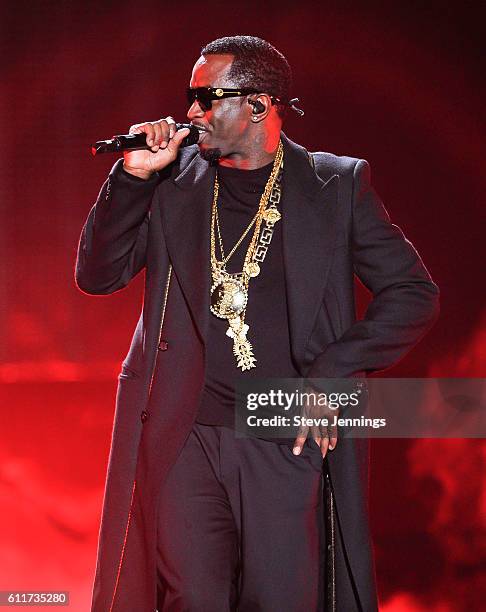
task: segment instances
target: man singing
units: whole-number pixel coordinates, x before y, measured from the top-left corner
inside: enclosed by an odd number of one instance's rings
[[[115,419],[106,486],[92,608],[93,612],[226,612],[374,611],[377,605],[367,506],[367,446],[364,440],[337,439],[336,430],[302,428],[289,445],[280,439],[234,436],[236,383],[254,378],[355,378],[392,366],[424,335],[438,314],[438,291],[415,249],[391,220],[370,184],[370,170],[366,160],[309,152],[282,133],[282,122],[289,111],[302,114],[291,97],[291,70],[284,56],[266,41],[248,35],[220,38],[205,46],[193,69],[188,92],[188,119],[200,132],[198,145],[179,148],[188,130],[177,131],[172,117],[131,126],[130,133],[144,133],[150,150],[128,152],[114,166],[81,233],[75,276],[80,289],[91,294],[108,294],[125,287],[138,272],[145,270],[145,293],[141,316],[120,374]],[[374,296],[362,321],[355,320],[354,273]]]

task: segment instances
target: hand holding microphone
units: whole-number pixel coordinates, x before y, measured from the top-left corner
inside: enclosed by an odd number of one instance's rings
[[[109,151],[123,151],[124,159],[123,167],[125,171],[140,178],[147,179],[155,172],[164,168],[175,160],[180,147],[197,143],[199,136],[198,129],[192,126],[187,128],[175,122],[170,116],[155,122],[148,122],[132,125],[129,131],[129,135],[144,134],[146,138],[141,142],[139,137],[133,142],[127,142],[125,137],[116,137],[112,140],[96,142],[92,149],[93,154]],[[144,145],[147,149],[141,149]]]

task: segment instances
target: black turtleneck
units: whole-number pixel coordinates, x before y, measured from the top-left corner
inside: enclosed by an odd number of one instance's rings
[[[197,423],[234,427],[234,389],[236,380],[252,378],[290,378],[300,376],[291,359],[283,261],[282,256],[282,219],[275,224],[272,241],[262,264],[260,274],[249,281],[249,295],[245,321],[249,326],[247,337],[251,343],[256,360],[256,367],[243,372],[237,366],[233,351],[233,340],[227,336],[228,322],[215,316],[211,312],[207,341],[207,354],[205,384],[197,417]],[[227,255],[256,214],[261,196],[272,169],[273,163],[254,170],[243,170],[218,166],[219,193],[218,211],[224,250]],[[227,264],[226,268],[229,273],[241,272],[245,255],[253,233],[253,227]],[[216,253],[220,260],[219,246]]]

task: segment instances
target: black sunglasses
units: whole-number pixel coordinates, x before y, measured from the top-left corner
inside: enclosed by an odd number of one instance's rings
[[[260,91],[253,88],[241,88],[237,89],[227,88],[197,87],[199,88],[187,88],[187,99],[189,104],[192,105],[196,99],[204,112],[211,109],[213,100],[219,100],[232,97],[245,96],[254,93],[261,93]]]
[[[211,109],[213,100],[220,100],[226,98],[244,96],[254,93],[262,93],[261,91],[253,88],[240,88],[238,89],[228,88],[199,87],[197,88],[188,88],[186,92],[188,104],[192,105],[196,99],[204,112]],[[289,107],[293,110],[300,116],[304,116],[304,112],[294,105],[299,102],[299,98],[294,98],[287,102],[283,101],[279,98],[274,96],[270,96],[272,104],[283,104]]]

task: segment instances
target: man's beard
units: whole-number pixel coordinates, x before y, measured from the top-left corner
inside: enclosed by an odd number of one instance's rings
[[[221,157],[222,153],[219,148],[212,148],[210,149],[204,149],[200,150],[200,156],[211,165],[215,165]]]

